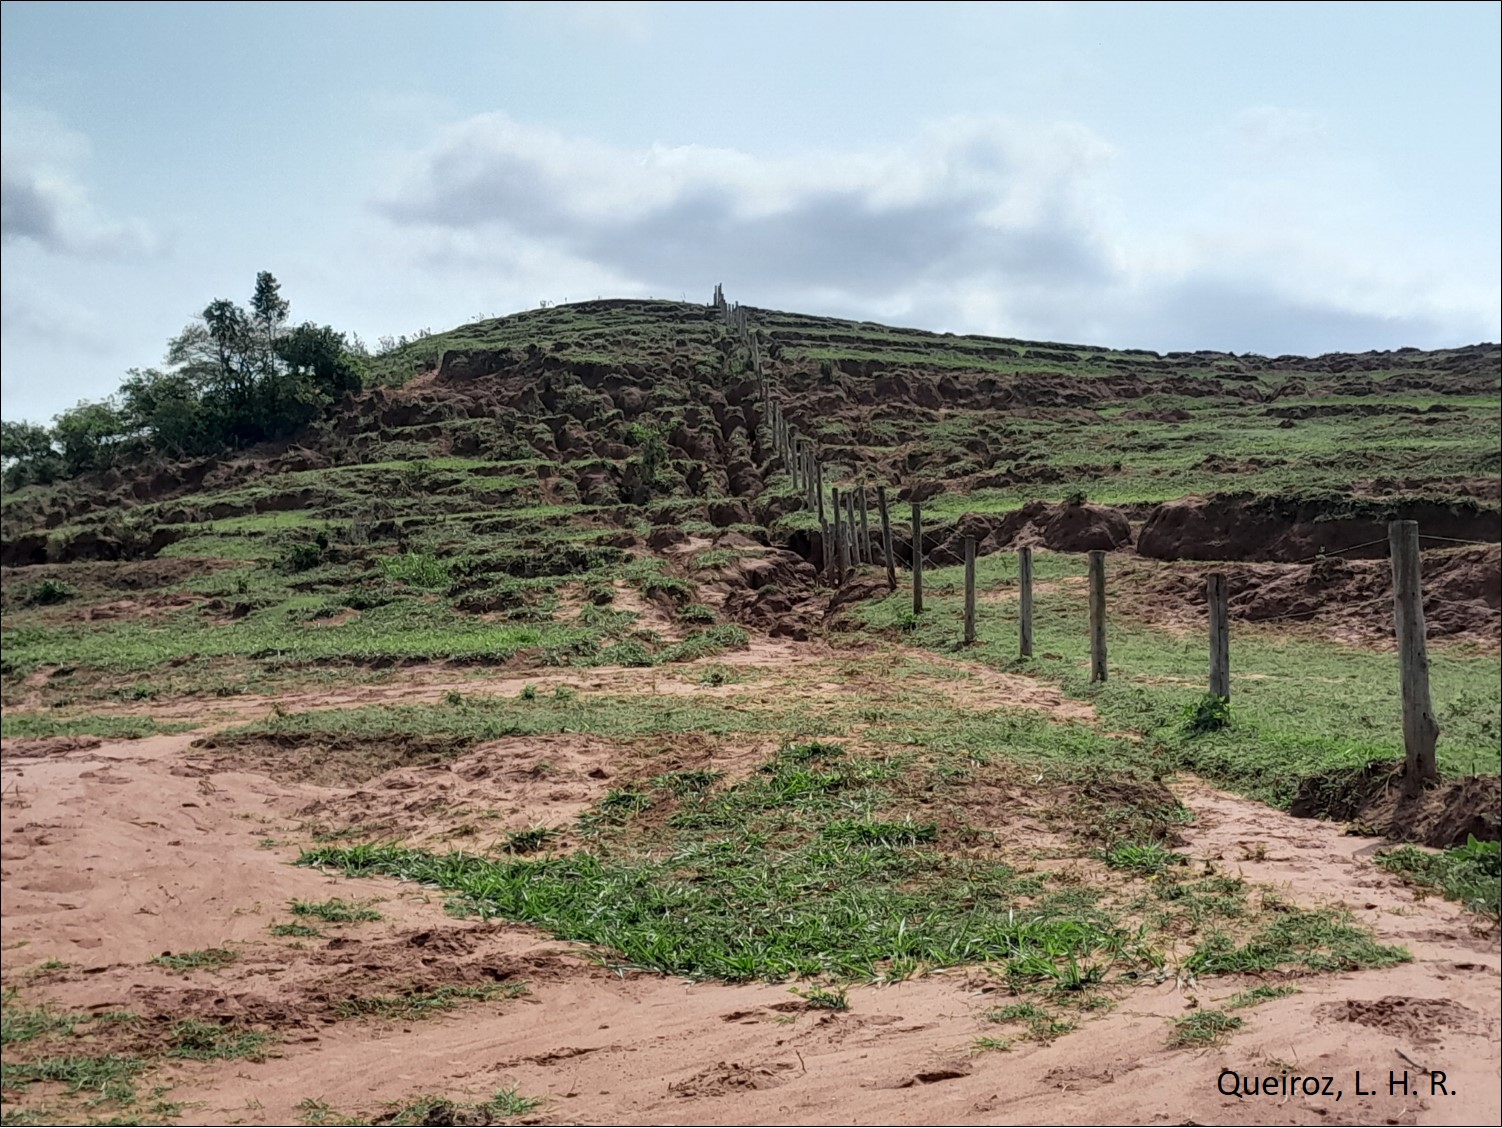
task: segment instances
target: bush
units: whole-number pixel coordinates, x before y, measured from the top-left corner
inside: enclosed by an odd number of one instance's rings
[[[1203,697],[1185,706],[1183,712],[1185,730],[1191,735],[1198,735],[1220,731],[1230,727],[1232,721],[1229,699],[1214,694],[1206,693]]]
[[[50,577],[42,580],[26,599],[26,604],[34,606],[42,606],[60,604],[76,597],[78,591],[65,582]]]
[[[413,587],[434,590],[448,587],[451,581],[450,567],[443,561],[429,554],[409,552],[402,555],[385,557],[381,561],[382,569],[389,578]]]

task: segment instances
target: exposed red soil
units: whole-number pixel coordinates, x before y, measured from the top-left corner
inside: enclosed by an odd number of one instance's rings
[[[1179,846],[1201,865],[1270,885],[1298,903],[1344,905],[1383,942],[1407,945],[1416,962],[1384,970],[1296,978],[1299,993],[1244,1012],[1247,1027],[1211,1050],[1170,1048],[1168,1022],[1257,984],[1241,976],[1116,991],[1114,1009],[1047,1045],[1015,1040],[1007,1052],[976,1052],[975,1038],[1008,1033],[983,1015],[1009,999],[1003,982],[978,971],[952,970],[883,988],[853,987],[848,1013],[818,1012],[776,985],[692,985],[650,974],[616,975],[528,928],[453,920],[427,891],[388,880],[349,880],[287,865],[296,848],[282,842],[306,805],[341,793],[240,771],[180,775],[190,738],[162,737],[17,757],[4,745],[6,980],[75,1010],[133,1008],[150,1022],[186,1015],[258,1026],[277,1034],[277,1053],[263,1062],[171,1063],[150,1076],[185,1102],[184,1123],[296,1123],[306,1099],[367,1117],[419,1091],[475,1101],[506,1085],[546,1099],[532,1119],[547,1123],[1214,1123],[1237,1124],[1489,1123],[1497,1120],[1499,960],[1494,937],[1473,935],[1457,906],[1415,893],[1360,856],[1363,845],[1329,824],[1302,821],[1186,779],[1175,790],[1197,815]],[[527,995],[469,1003],[451,1016],[422,1021],[342,1018],[340,1003],[445,984],[525,985]],[[385,920],[336,928],[298,948],[267,933],[291,897],[373,899]],[[1222,1071],[1333,1075],[1343,1096],[1265,1100],[1230,1097],[1216,1089]],[[242,958],[224,969],[179,975],[142,962],[154,954],[217,946],[236,947]],[[1434,1094],[1415,1063],[1446,1072],[1453,1096]],[[1416,1093],[1388,1095],[1385,1071],[1408,1072]],[[50,957],[76,966],[38,975],[25,971]],[[1376,1094],[1356,1095],[1355,1070]]]
[[[1354,560],[1333,556],[1299,564],[1243,564],[1163,566],[1126,558],[1113,562],[1112,575],[1124,598],[1131,601],[1154,621],[1188,615],[1199,621],[1205,614],[1205,574],[1212,570],[1226,575],[1229,611],[1233,620],[1294,625],[1302,623],[1340,641],[1391,647],[1393,636],[1391,567],[1387,560]],[[1498,645],[1502,616],[1502,545],[1469,545],[1424,551],[1422,561],[1425,620],[1429,638]]]

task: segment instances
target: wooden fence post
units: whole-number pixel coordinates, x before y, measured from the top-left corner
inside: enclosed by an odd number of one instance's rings
[[[1400,520],[1389,523],[1389,534],[1394,593],[1395,632],[1400,663],[1405,765],[1402,792],[1407,799],[1419,796],[1426,784],[1438,781],[1436,748],[1439,731],[1431,700],[1425,619],[1423,611],[1419,537],[1417,522]]]
[[[831,487],[831,502],[834,544],[834,568],[831,579],[837,586],[843,584],[845,569],[845,539],[843,534],[842,503],[839,487]]]
[[[1033,563],[1031,547],[1021,547],[1018,552],[1019,572],[1019,647],[1021,657],[1031,657],[1033,653]]]
[[[966,644],[974,644],[976,636],[976,539],[972,536],[965,538],[964,550],[965,558],[965,596],[964,619],[964,640]]]
[[[1091,664],[1090,681],[1105,683],[1107,676],[1105,569],[1105,552],[1101,550],[1089,551],[1089,621]]]
[[[815,498],[819,520],[822,526],[827,521],[824,495],[824,478],[822,464],[816,459],[814,463],[814,476]]]
[[[877,486],[877,498],[882,531],[883,552],[889,586],[889,590],[895,591],[897,585],[893,541],[885,486]]]
[[[848,555],[848,564],[852,570],[860,565],[859,545],[856,535],[856,523],[855,519],[856,509],[853,491],[847,490],[844,496],[845,503]]]
[[[1210,655],[1209,680],[1209,693],[1224,700],[1230,700],[1230,672],[1227,579],[1223,573],[1211,573],[1206,578],[1206,593],[1209,615]]]
[[[873,563],[873,552],[870,538],[867,495],[867,489],[863,481],[858,496],[859,520],[859,541],[863,563]]]
[[[913,502],[911,515],[912,533],[913,614],[921,614],[923,610],[923,565],[921,508],[919,503]]]

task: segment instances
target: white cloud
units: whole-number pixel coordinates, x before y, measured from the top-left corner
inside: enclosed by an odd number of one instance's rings
[[[1150,229],[1136,223],[1116,179],[1130,156],[1079,124],[1031,125],[999,118],[947,120],[933,124],[902,146],[772,157],[709,146],[625,148],[525,125],[498,113],[454,123],[416,154],[376,206],[413,257],[429,256],[432,274],[477,262],[508,291],[515,285],[554,298],[602,293],[671,294],[721,281],[745,301],[861,317],[889,317],[939,328],[1164,348],[1220,348],[1271,353],[1439,344],[1496,334],[1495,285],[1483,271],[1459,271],[1434,248],[1396,248],[1378,192],[1365,192],[1366,207],[1350,206],[1352,184],[1325,121],[1297,110],[1261,106],[1234,117],[1198,155],[1209,186],[1192,208]]]
[[[141,220],[108,218],[93,203],[78,175],[89,154],[88,140],[48,113],[16,106],[7,96],[0,105],[0,166],[0,237],[6,242],[30,243],[54,253],[83,257],[125,257],[150,252],[156,244],[152,233]]]

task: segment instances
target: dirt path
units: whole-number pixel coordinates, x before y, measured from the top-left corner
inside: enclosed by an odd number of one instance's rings
[[[285,1035],[276,1055],[262,1062],[172,1063],[151,1077],[185,1102],[184,1123],[297,1124],[305,1100],[364,1117],[419,1091],[478,1101],[505,1084],[547,1100],[528,1120],[552,1123],[1015,1123],[1436,1124],[1497,1122],[1502,969],[1495,936],[1477,936],[1452,903],[1423,899],[1365,859],[1370,843],[1185,779],[1176,788],[1198,817],[1185,833],[1194,863],[1274,886],[1302,905],[1345,905],[1384,942],[1406,945],[1415,962],[1390,969],[1295,978],[1299,993],[1243,1012],[1247,1023],[1221,1049],[1168,1049],[1168,1022],[1259,982],[1230,976],[1187,987],[1170,982],[1115,992],[1115,1008],[1046,1046],[1018,1040],[1007,1051],[976,1051],[975,1039],[1002,1032],[983,1015],[1007,1000],[1004,983],[978,970],[946,972],[886,987],[853,987],[848,1013],[809,1010],[783,986],[694,985],[645,973],[616,977],[577,950],[528,928],[451,919],[434,892],[388,880],[349,880],[294,866],[302,810],[349,794],[240,771],[207,770],[189,754],[189,735],[129,741],[7,745],[3,759],[5,980],[64,1006],[268,1024]],[[528,995],[469,1004],[444,1017],[409,1023],[339,1018],[335,999],[427,982],[526,984]],[[271,938],[267,925],[287,918],[288,898],[379,898],[384,919],[308,943]],[[1217,1091],[1223,1072],[1333,1076],[1331,1095],[1237,1098]],[[180,975],[143,962],[160,953],[223,946],[241,953],[228,969]],[[997,702],[1053,692],[975,670],[956,684]],[[1388,1074],[1407,1071],[1410,1093],[1388,1093]],[[1419,1067],[1445,1072],[1446,1096]],[[49,958],[73,966],[38,974]]]

